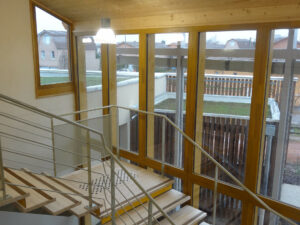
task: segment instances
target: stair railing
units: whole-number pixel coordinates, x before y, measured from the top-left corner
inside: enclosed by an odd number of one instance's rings
[[[111,197],[110,201],[111,205],[111,216],[112,224],[115,225],[116,223],[116,215],[118,214],[116,210],[116,199],[115,192],[116,188],[115,181],[116,176],[115,171],[115,165],[117,164],[127,175],[131,180],[148,199],[148,224],[152,224],[155,219],[158,224],[160,223],[154,218],[152,214],[152,209],[154,205],[164,218],[166,218],[170,224],[175,225],[175,223],[170,217],[158,204],[153,198],[135,178],[121,162],[115,154],[107,147],[105,138],[102,133],[97,130],[90,128],[86,126],[45,111],[38,108],[17,100],[2,94],[0,94],[0,101],[5,102],[9,104],[32,112],[48,118],[52,121],[51,124],[51,131],[53,136],[55,132],[53,128],[53,119],[69,124],[84,130],[88,133],[93,133],[99,136],[105,150],[109,155],[110,159],[110,177],[111,181],[110,183]],[[93,206],[92,183],[92,172],[93,174],[91,162],[92,159],[90,151],[87,151],[88,165],[88,178],[89,200],[89,209],[92,210]],[[2,191],[5,190],[5,184],[3,172],[4,168],[1,163],[0,168],[1,175]],[[2,133],[2,135],[7,135],[6,133]],[[12,138],[18,139],[18,136]],[[28,157],[32,157],[34,156],[26,155]],[[56,155],[53,155],[54,160]],[[0,161],[3,163],[3,160]],[[52,143],[53,145],[53,138]],[[53,148],[54,151],[54,145]]]
[[[171,120],[165,115],[153,112],[150,112],[122,106],[112,105],[108,105],[110,106],[99,107],[91,109],[77,111],[60,115],[62,117],[84,113],[101,110],[110,109],[117,109],[117,111],[121,109],[130,111],[135,112],[141,114],[154,116],[158,117],[162,119],[162,130],[163,128],[162,134],[165,134],[166,123],[170,124],[170,125],[195,147],[195,149],[199,151],[212,162],[215,166],[214,182],[213,197],[213,218],[212,220],[214,225],[216,224],[217,198],[218,193],[217,191],[218,183],[218,179],[220,171],[224,172],[230,178],[239,186],[245,191],[255,200],[258,202],[267,210],[288,222],[293,225],[297,225],[295,222],[278,212],[272,208],[241,182],[212,156],[182,130]],[[162,166],[161,170],[162,174],[164,173],[165,161],[163,157],[161,164]],[[117,152],[117,156],[119,156],[119,147],[118,142],[116,148]],[[162,151],[166,151],[163,144]],[[164,152],[163,152],[162,156],[164,157]],[[117,136],[117,141],[119,138]],[[116,134],[119,135],[119,133]]]

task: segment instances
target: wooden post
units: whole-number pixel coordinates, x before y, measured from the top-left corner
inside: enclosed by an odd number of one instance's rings
[[[78,91],[78,100],[79,110],[84,110],[88,108],[87,103],[86,79],[86,67],[85,50],[85,46],[83,42],[81,37],[77,37],[77,71]],[[80,221],[86,225],[91,225],[91,215],[87,215]],[[80,114],[78,119],[82,120],[83,119],[87,119],[88,117],[86,112]],[[89,164],[88,160],[90,159],[85,158],[81,161],[83,162],[82,166],[85,167]],[[82,148],[82,154],[87,157],[87,150],[88,146]],[[80,135],[86,135],[84,130],[79,131]],[[84,163],[86,159],[87,159],[87,163]],[[89,137],[86,138],[89,139]]]
[[[198,65],[199,45],[198,47],[199,41],[199,34],[197,31],[189,32],[188,65],[187,89],[186,106],[186,125],[185,130],[187,135],[193,139],[194,139],[195,135],[195,123],[196,113],[195,106],[197,102],[196,91],[197,93],[197,81]],[[192,196],[193,186],[190,178],[193,172],[193,165],[194,147],[191,143],[184,139],[185,148],[184,157],[184,167],[185,179],[183,179],[183,192],[188,195]]]
[[[155,35],[153,34],[148,34],[147,37],[147,45],[148,43],[147,50],[147,102],[147,108],[149,112],[154,112],[155,90]],[[151,115],[148,115],[147,120],[147,155],[148,157],[153,159],[154,157],[154,126],[155,117]]]
[[[245,171],[245,184],[252,192],[256,192],[259,185],[258,177],[260,156],[261,149],[264,143],[264,131],[265,105],[268,101],[268,97],[267,88],[269,84],[269,80],[268,78],[270,73],[268,65],[269,65],[269,50],[271,33],[271,29],[267,27],[260,27],[257,31],[256,45],[254,69],[253,78],[253,87],[250,116],[249,129],[247,148],[248,149],[247,153]],[[253,224],[255,219],[255,208],[253,204],[244,200],[242,208],[242,224],[244,225]]]
[[[107,106],[110,104],[109,101],[109,77],[108,58],[108,52],[109,52],[107,44],[102,44],[101,47],[101,59],[102,77],[102,102],[103,106]],[[104,109],[106,110],[103,110],[103,114],[108,114],[108,109]]]
[[[116,45],[108,44],[102,44],[101,47],[102,70],[102,92],[103,106],[114,105],[116,105],[117,101],[117,93],[116,70]],[[111,138],[111,144],[116,147],[116,128],[117,124],[116,117],[116,109],[111,109],[110,113],[108,109],[104,110],[103,110],[103,114],[108,114],[109,112],[111,115],[111,122],[110,125],[106,124],[105,127],[111,127],[111,131],[107,134],[103,133],[106,138]],[[109,123],[110,121],[104,121],[104,123]]]
[[[78,79],[79,103],[79,108],[80,110],[84,110],[88,108],[87,104],[87,100],[86,81],[86,67],[85,50],[85,46],[83,42],[82,44],[82,38],[79,37],[77,40],[78,40],[77,45],[77,57],[78,61],[77,68]],[[80,119],[86,119],[87,117],[87,113],[81,113],[80,115]]]
[[[206,50],[206,34],[207,33],[204,32],[200,33],[199,48],[198,64],[197,85],[197,91],[196,118],[196,128],[195,141],[201,146],[202,146],[203,124],[203,108],[204,104],[205,72]],[[201,173],[201,154],[200,150],[195,150],[194,159],[194,171],[197,175]],[[197,208],[199,208],[199,201],[200,187],[198,186],[194,186],[193,189],[193,206]]]
[[[140,46],[139,51],[139,109],[147,111],[147,34],[143,33],[141,33],[139,37]],[[144,160],[147,155],[146,149],[147,141],[147,117],[145,114],[139,113],[138,124],[139,129],[139,133],[138,138],[139,136],[138,145],[138,154],[141,161]]]

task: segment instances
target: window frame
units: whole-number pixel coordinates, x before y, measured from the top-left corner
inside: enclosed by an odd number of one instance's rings
[[[188,63],[188,69],[193,76],[188,83],[189,86],[187,90],[193,98],[190,102],[196,105],[195,92],[197,88],[195,84],[192,80],[196,80],[200,68],[198,58],[199,51],[195,50],[200,45],[199,38],[200,34],[205,32],[222,31],[256,30],[257,41],[259,36],[260,47],[256,46],[254,60],[258,62],[256,66],[256,75],[252,75],[256,77],[255,86],[257,91],[256,95],[261,96],[255,98],[255,104],[252,103],[251,106],[257,115],[260,114],[259,118],[262,119],[264,115],[264,95],[267,87],[262,84],[261,78],[266,79],[266,76],[259,76],[259,74],[265,74],[269,69],[268,56],[270,55],[268,46],[272,29],[299,29],[300,25],[300,21],[295,20],[291,22],[247,23],[228,25],[217,25],[188,27],[160,28],[133,29],[115,30],[116,34],[140,34],[140,52],[143,59],[140,60],[140,80],[148,81],[146,82],[141,82],[139,88],[140,110],[147,110],[149,102],[149,90],[146,83],[153,78],[148,76],[148,67],[147,54],[153,50],[153,46],[149,42],[153,35],[157,33],[189,32],[190,37],[188,53],[190,57]],[[256,146],[263,145],[264,141],[261,135],[257,135],[257,130],[262,131],[264,128],[262,122],[252,115],[252,129],[252,137],[248,137],[248,145],[250,138],[254,141],[251,148],[254,149],[252,154],[247,155],[245,172],[249,178],[250,183],[245,185],[249,188],[251,187],[252,191],[272,208],[288,218],[299,221],[299,207],[293,206],[267,196],[264,196],[257,191],[257,187],[259,187],[257,176],[260,176],[261,161],[260,158],[261,148]],[[242,224],[251,224],[255,217],[257,207],[261,207],[260,203],[249,197],[248,193],[232,183],[218,182],[218,192],[242,201],[243,206],[242,211]],[[148,125],[146,119],[142,118],[139,122],[139,139],[140,143],[139,150],[137,154],[120,149],[120,156],[137,163],[142,166],[158,170],[162,167],[162,163],[152,159],[148,158],[146,145],[147,141],[147,136],[145,131]],[[169,165],[165,165],[165,173],[171,176],[177,177],[187,182],[187,188],[184,192],[191,196],[193,192],[193,185],[196,185],[213,190],[214,186],[214,180],[204,176],[195,174],[192,168],[179,169]],[[195,126],[196,107],[189,107],[189,114],[190,126],[185,131],[189,136],[195,138]],[[194,158],[192,153],[183,155],[185,162],[193,162]],[[186,149],[192,152],[193,148],[186,139]],[[259,112],[255,111],[255,105],[260,105]],[[187,167],[193,163],[187,163]]]
[[[75,89],[74,86],[74,63],[73,40],[73,33],[72,35],[73,27],[73,23],[68,19],[64,17],[59,15],[53,11],[49,9],[43,5],[34,1],[35,0],[30,0],[30,8],[31,24],[32,38],[33,54],[34,68],[35,86],[35,90],[36,98],[47,96],[56,95],[60,95],[69,93],[73,93]],[[68,41],[68,50],[69,64],[68,62],[70,80],[69,82],[41,85],[40,72],[39,52],[37,34],[36,14],[35,7],[37,7],[55,17],[63,22],[68,25],[67,33]]]

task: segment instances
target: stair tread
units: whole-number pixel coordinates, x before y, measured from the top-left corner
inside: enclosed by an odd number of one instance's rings
[[[76,193],[71,189],[70,188],[63,185],[60,182],[53,178],[49,177],[45,175],[41,175],[37,174],[36,176],[42,180],[48,183],[53,186],[54,186],[59,190],[65,193],[69,193],[69,197],[70,196],[81,203],[79,205],[69,209],[70,213],[71,212],[78,217],[81,217],[86,215],[90,213],[88,209],[85,208],[89,205],[89,201],[85,198],[83,196],[75,195],[78,193]]]
[[[190,196],[188,196],[184,194],[173,189],[172,189],[156,197],[155,199],[158,204],[161,208],[167,212],[186,202],[190,199]],[[132,223],[132,220],[134,220],[136,224],[140,224],[147,220],[148,216],[148,202],[145,202],[142,207],[141,205],[133,209],[122,215],[120,219],[119,216],[116,220],[117,225],[118,224],[124,222],[130,224]],[[153,204],[152,209],[153,215],[156,219],[157,218],[161,216],[161,214],[155,206]],[[110,222],[106,223],[107,224],[111,224],[111,220]],[[140,216],[138,214],[139,212]]]
[[[29,185],[23,181],[20,180],[16,177],[7,171],[10,171],[6,168],[4,172],[5,176],[6,179],[11,183],[18,185],[20,185],[19,188],[23,191],[29,194],[25,199],[25,204],[21,204],[19,203],[17,204],[21,211],[25,212],[29,212],[36,209],[48,204],[51,202],[55,201],[55,199],[50,197],[49,195],[42,191],[36,190],[32,188],[26,187],[27,186],[32,186],[34,185]]]
[[[34,175],[30,175],[30,173],[23,171],[15,170],[11,170],[14,172],[25,179],[29,181],[36,187],[42,189],[50,196],[56,200],[44,206],[43,206],[48,212],[54,215],[58,215],[70,209],[79,204],[79,202],[72,200],[69,198],[59,193],[55,192],[56,190],[53,189],[49,186],[35,178]],[[48,191],[45,190],[50,190]]]
[[[93,193],[94,199],[97,203],[103,205],[100,209],[101,213],[107,213],[111,210],[110,207],[110,202],[107,201],[106,200],[105,194],[110,201],[110,192],[108,191],[110,183],[110,166],[105,161],[105,165],[102,161],[102,163],[93,166],[92,170],[97,173],[92,173]],[[131,164],[130,163],[122,162],[122,163],[127,169],[148,192],[152,193],[156,192],[165,187],[171,187],[173,180],[167,178],[145,169]],[[126,185],[122,183],[116,178],[117,187],[116,194],[117,203],[121,204],[126,205],[126,200],[124,197],[125,195],[128,200],[135,202],[136,201],[132,193],[139,198],[143,198],[145,196],[142,192],[116,163],[115,168],[116,174],[122,178],[122,181],[126,182]],[[65,176],[63,177],[69,180],[74,180],[83,182],[87,182],[87,170],[79,170]],[[70,181],[66,181],[65,184],[73,188],[77,191],[87,196],[88,194],[88,190],[87,185],[83,185]],[[131,192],[125,187],[127,186],[131,188]],[[106,192],[104,195],[104,189],[101,187],[105,187]],[[120,190],[122,193],[121,195]]]
[[[9,197],[7,199],[3,200],[0,201],[0,207],[22,200],[24,200],[28,195],[17,187],[13,187],[9,185],[5,184],[6,191],[6,195]],[[2,197],[2,192],[1,194],[1,199]]]
[[[174,213],[170,216],[172,220],[177,224],[175,225],[192,225],[197,224],[206,217],[207,214],[206,213],[191,206],[187,205],[188,206],[185,206],[178,211]],[[161,225],[165,225],[169,224],[168,220],[167,219],[163,219],[160,223]]]

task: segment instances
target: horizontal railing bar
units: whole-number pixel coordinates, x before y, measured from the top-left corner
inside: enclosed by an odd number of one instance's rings
[[[23,140],[20,142],[30,143],[28,144],[38,145],[40,147],[44,147],[50,150],[52,150],[53,148],[51,145],[47,145],[47,144],[36,141],[29,139],[21,137],[19,137],[15,135],[5,133],[0,131],[1,136],[11,139],[18,140],[18,141]],[[73,153],[75,152],[65,150],[61,148],[55,147],[54,148],[56,150],[60,151],[74,155],[80,156],[82,157],[89,158],[89,157],[83,154],[79,153]],[[92,158],[90,158],[97,161],[102,162],[100,159]],[[95,152],[97,149],[96,150],[93,149]]]
[[[255,53],[255,49],[206,49],[206,56],[209,57],[222,57],[249,58],[253,58]],[[179,55],[183,56],[187,56],[187,49],[179,48],[155,48],[155,55],[175,56]],[[300,58],[300,50],[298,49],[289,50],[285,49],[275,49],[273,50],[274,58],[286,58],[288,54],[289,55],[292,54],[294,58]],[[139,48],[117,48],[117,54],[120,57],[127,57],[126,55],[122,56],[122,54],[134,55],[138,55],[139,53]]]
[[[53,163],[53,161],[45,159],[30,155],[31,154],[27,154],[16,152],[14,151],[17,151],[9,148],[6,148],[2,147],[2,151],[4,151],[14,154],[19,155],[30,158],[46,162],[51,163]],[[62,163],[58,163],[56,162],[57,165],[60,165],[65,167],[72,168],[78,170],[82,170],[88,172],[88,170],[83,168],[76,167],[66,164]],[[97,172],[93,171],[90,173],[99,174],[103,176],[105,176],[104,174]]]
[[[43,130],[47,132],[51,132],[50,127],[48,127],[35,123],[31,121],[20,118],[14,115],[11,115],[6,113],[0,112],[0,116],[2,116],[12,120],[15,121],[25,124],[29,126],[34,127],[38,129]]]
[[[38,134],[34,133],[24,129],[22,129],[18,127],[19,128],[6,124],[0,122],[0,125],[13,129],[23,132],[36,136],[38,136],[38,137],[46,139],[51,140],[51,137],[50,136],[48,137]]]
[[[39,127],[39,125],[33,125],[29,123],[31,122],[26,122],[26,119],[25,122],[21,119],[15,116],[12,116],[8,114],[4,114],[0,113],[0,115],[11,119],[13,120],[17,120],[18,122],[26,124],[26,125],[34,127],[45,131],[46,132],[48,132],[52,134],[52,130],[48,128],[43,128],[43,126]],[[66,138],[70,139],[76,142],[83,143],[81,144],[86,144],[86,141],[82,141],[81,139],[76,139],[65,135],[57,132],[53,131],[53,134]],[[98,146],[94,144],[91,143],[90,146],[92,146],[96,148],[98,148]],[[14,128],[17,129],[19,128]],[[51,141],[51,138],[50,139]]]

